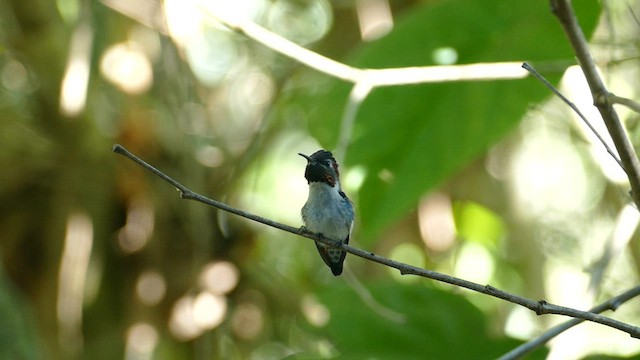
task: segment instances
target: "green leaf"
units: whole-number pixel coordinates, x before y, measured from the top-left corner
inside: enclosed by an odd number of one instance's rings
[[[2,263],[0,263],[0,319],[2,319],[2,326],[0,326],[0,358],[5,359],[38,359],[42,358],[40,348],[40,341],[37,337],[35,322],[31,309],[27,301],[18,290],[11,282],[4,272]]]
[[[520,80],[448,83],[390,87],[375,89],[360,107],[346,159],[346,168],[360,164],[368,173],[359,193],[358,214],[364,237],[361,242],[372,239],[382,230],[410,210],[424,193],[437,186],[463,166],[479,156],[514,128],[530,105],[537,103],[550,96],[549,90],[532,78]],[[456,49],[459,64],[482,62],[515,61],[549,61],[573,59],[572,51],[558,22],[550,12],[548,2],[507,2],[499,0],[451,0],[430,2],[400,18],[392,32],[381,40],[361,47],[348,62],[359,67],[375,68],[426,65],[434,65],[433,52],[441,48]],[[300,94],[296,101],[306,109],[312,134],[329,150],[335,146],[343,110],[351,85],[330,79],[326,84],[313,87],[308,94]],[[585,33],[591,34],[600,12],[596,1],[579,1],[574,3]],[[546,77],[555,82],[560,79],[557,75]]]
[[[394,283],[367,285],[373,297],[384,307],[404,317],[404,321],[398,321],[382,316],[368,306],[364,306],[361,299],[351,288],[334,286],[319,295],[320,301],[330,309],[330,320],[325,329],[343,359],[487,359],[496,358],[519,345],[519,341],[507,338],[499,338],[488,335],[488,326],[484,315],[463,297],[423,286],[405,286]],[[541,351],[535,354],[537,358],[543,358],[545,351]]]
[[[475,202],[456,202],[454,205],[454,217],[458,236],[468,241],[473,241],[481,243],[485,245],[497,245],[504,234],[504,225],[500,217],[489,209]]]

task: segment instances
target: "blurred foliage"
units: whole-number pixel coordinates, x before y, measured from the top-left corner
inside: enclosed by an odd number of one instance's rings
[[[484,314],[464,299],[446,292],[421,286],[399,286],[393,283],[383,284],[371,284],[368,290],[387,309],[403,315],[398,318],[380,313],[373,315],[370,308],[356,307],[340,299],[357,298],[357,294],[353,290],[343,286],[334,286],[319,293],[320,300],[329,306],[332,316],[325,331],[345,358],[366,358],[372,354],[379,359],[415,359],[417,354],[424,358],[453,359],[463,359],[476,358],[487,359],[496,358],[516,346],[519,341],[489,336]],[[543,358],[544,353],[539,353],[536,358]],[[436,328],[430,324],[442,324]]]
[[[388,87],[374,90],[359,110],[347,158],[348,166],[362,165],[368,175],[360,191],[360,217],[366,238],[373,238],[416,204],[421,194],[439,184],[462,166],[486,151],[488,146],[500,139],[518,123],[531,104],[540,101],[549,95],[548,90],[529,80],[466,82]],[[548,4],[525,2],[512,3],[490,2],[469,2],[462,0],[430,3],[403,16],[392,33],[376,42],[360,47],[348,63],[365,68],[382,68],[438,64],[437,50],[449,49],[455,52],[458,63],[529,61],[544,66],[544,62],[570,60],[573,54],[555,18],[548,15]],[[342,117],[342,107],[329,104],[344,104],[350,90],[349,84],[333,80],[327,90],[314,90],[307,102],[311,132],[330,148],[334,145]],[[578,1],[576,5],[583,29],[588,35],[594,28],[600,11],[596,1]],[[383,171],[393,174],[391,179],[378,175]],[[534,46],[524,39],[540,39]],[[558,81],[558,75],[549,79]],[[327,94],[318,97],[318,92]]]
[[[454,54],[453,64],[530,60],[555,82],[572,61],[571,52],[546,3],[457,0],[433,1],[224,1],[0,0],[0,264],[0,359],[206,359],[357,358],[398,359],[441,358],[495,358],[531,338],[557,321],[521,313],[514,305],[431,282],[399,276],[397,272],[348,255],[345,276],[333,278],[310,242],[245,221],[199,204],[181,200],[174,189],[110,150],[118,142],[193,190],[264,216],[296,225],[306,193],[302,159],[295,153],[335,147],[349,88],[218,25],[206,12],[223,3],[271,30],[330,57],[361,67],[433,65],[438,53]],[[634,222],[621,216],[628,201],[624,186],[606,170],[565,108],[544,103],[549,92],[532,80],[415,85],[376,89],[361,106],[342,167],[345,189],[356,202],[358,221],[352,242],[380,254],[477,281],[485,281],[520,295],[562,302],[604,299],[637,282],[640,254],[637,235],[628,235],[629,245],[609,252],[601,281],[586,296],[590,267],[610,245],[616,228]],[[386,6],[394,26],[388,34],[375,41],[362,41],[363,14],[370,4]],[[622,349],[628,354],[638,350],[623,333],[601,335],[596,328],[578,348],[597,353]],[[633,60],[607,68],[624,89],[634,89],[639,62]],[[593,1],[575,2],[584,31],[593,33],[601,8]],[[621,35],[633,34],[626,9],[608,8],[606,13]],[[637,56],[637,37],[624,38],[611,59]],[[639,312],[629,305],[616,312],[625,322],[640,319]],[[542,347],[532,357],[543,358],[549,351]],[[637,121],[633,114],[623,114],[632,127]]]
[[[29,304],[6,277],[2,268],[0,268],[0,317],[3,321],[3,325],[0,329],[0,357],[7,359],[37,359],[42,358],[42,353],[40,349],[40,343],[36,335],[33,316]]]
[[[456,231],[460,237],[466,240],[479,242],[488,247],[498,246],[501,239],[504,235],[504,226],[500,218],[490,210],[479,204],[470,202],[472,203],[458,203],[454,204],[454,217],[457,227]]]

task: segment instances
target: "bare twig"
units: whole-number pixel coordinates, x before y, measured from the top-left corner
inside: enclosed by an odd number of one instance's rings
[[[637,102],[630,99],[618,96],[610,92],[608,96],[610,101],[613,103],[623,105],[638,113],[640,113],[640,103]]]
[[[636,207],[640,209],[640,163],[631,144],[609,97],[609,93],[597,71],[595,63],[589,51],[586,39],[578,23],[573,9],[570,0],[551,0],[551,9],[562,25],[571,44],[589,85],[595,105],[598,109],[610,134],[615,145],[626,173],[629,179],[632,190],[631,194]]]
[[[603,145],[607,151],[614,159],[620,166],[623,170],[625,169],[615,152],[610,148],[606,142],[591,124],[577,107],[574,103],[569,100],[554,86],[547,80],[529,64],[526,62],[522,64],[522,67],[531,73],[564,102],[580,117],[587,126],[599,140]]]
[[[488,285],[482,285],[437,272],[416,267],[380,256],[342,243],[333,239],[319,236],[302,228],[291,227],[235,208],[223,203],[205,197],[194,192],[133,154],[120,145],[115,144],[112,151],[127,157],[178,189],[182,198],[197,201],[246,218],[299,236],[305,237],[332,247],[338,248],[353,255],[379,263],[399,270],[402,275],[414,275],[439,281],[471,290],[511,302],[527,308],[539,315],[546,314],[553,314],[569,316],[602,324],[627,333],[634,338],[640,338],[640,328],[602,315],[548,303],[544,300],[536,301],[512,294]]]
[[[561,333],[585,321],[581,319],[573,319],[558,325],[548,330],[538,337],[512,350],[498,359],[502,360],[512,360],[520,358],[543,345]],[[640,285],[625,292],[602,303],[590,310],[591,313],[601,313],[608,310],[615,310],[624,303],[640,295]]]

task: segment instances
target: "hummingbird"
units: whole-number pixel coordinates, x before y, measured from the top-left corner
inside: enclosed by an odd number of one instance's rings
[[[353,206],[346,194],[341,189],[339,175],[338,164],[330,151],[319,150],[310,156],[299,153],[307,162],[304,176],[308,182],[309,188],[308,198],[301,211],[303,222],[306,229],[322,236],[348,244],[354,221],[355,214]],[[320,243],[316,242],[316,246],[323,260],[330,268],[334,276],[342,274],[346,252],[336,248],[332,248]]]

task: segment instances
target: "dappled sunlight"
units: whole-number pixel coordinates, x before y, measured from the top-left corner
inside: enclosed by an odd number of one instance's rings
[[[589,275],[573,266],[560,263],[556,261],[551,260],[547,262],[544,270],[546,275],[547,285],[548,301],[559,304],[580,309],[589,309],[593,304],[594,298],[585,295],[579,296],[575,296],[578,294],[585,294],[589,281]]]
[[[88,24],[84,23],[77,27],[71,40],[71,47],[62,83],[60,94],[60,110],[62,114],[69,117],[73,117],[79,115],[84,109],[86,104],[88,83],[90,74],[91,48],[93,41],[93,30]]]
[[[226,294],[235,289],[239,281],[239,272],[237,268],[233,263],[224,261],[210,263],[204,266],[200,274],[199,279],[200,286],[213,294],[220,295]]]
[[[155,213],[151,204],[146,199],[138,198],[131,201],[127,213],[126,223],[120,230],[117,238],[118,244],[121,250],[126,253],[134,253],[143,249],[147,244],[154,230],[154,221]]]
[[[614,230],[611,244],[613,253],[618,254],[628,245],[640,223],[640,214],[636,208],[632,204],[628,204],[623,207],[618,216]]]
[[[638,284],[640,214],[630,200],[627,177],[575,115],[522,67],[525,57],[579,106],[602,134],[607,136],[586,84],[564,35],[546,5],[534,2],[457,1],[321,0],[98,0],[35,0],[27,5],[10,0],[0,10],[0,158],[1,170],[0,243],[0,359],[85,359],[238,359],[495,358],[568,318],[556,315],[543,316],[505,300],[501,289],[534,309],[538,299],[583,310]],[[340,163],[340,188],[353,202],[355,218],[349,244],[344,273],[336,277],[328,270],[313,240],[295,233],[303,223],[300,212],[309,194],[304,157],[320,149],[332,150]],[[596,34],[595,55],[611,93],[631,98],[637,97],[636,25],[626,8],[611,16],[594,2],[574,2],[586,35]],[[601,353],[634,354],[640,347],[624,333],[600,325],[583,324],[548,345],[555,360]],[[289,233],[215,207],[218,202],[291,227]],[[640,138],[639,114],[626,108],[618,110],[635,147]],[[632,303],[603,314],[635,325],[640,313]],[[616,20],[594,30],[598,21]],[[331,201],[342,201],[340,194],[332,193]],[[532,357],[544,358],[545,348]],[[335,224],[327,220],[327,235]]]
[[[362,185],[367,175],[366,169],[362,166],[353,166],[348,169],[341,169],[341,177],[342,179],[341,184],[348,193],[354,194],[358,192]]]
[[[155,327],[149,324],[140,322],[133,325],[128,329],[126,339],[125,353],[124,360],[150,360],[154,358],[153,353],[158,344],[159,338],[158,332]]]
[[[153,75],[151,62],[143,51],[133,42],[114,44],[105,51],[100,61],[100,69],[102,74],[105,78],[124,92],[130,94],[139,94],[148,90],[152,84],[153,80]]]
[[[537,218],[556,218],[560,214],[566,217],[577,211],[582,212],[587,208],[592,207],[597,199],[593,195],[594,185],[598,185],[597,179],[589,178],[586,172],[584,161],[574,146],[572,146],[566,130],[558,130],[558,125],[549,124],[535,125],[543,119],[525,119],[521,129],[526,135],[520,148],[515,151],[511,170],[514,183],[515,198],[522,204],[517,208],[522,216]]]
[[[264,312],[258,305],[251,302],[242,302],[235,307],[231,320],[231,326],[234,334],[243,340],[248,341],[255,339],[263,333],[265,325],[265,317]]]
[[[23,64],[18,61],[14,59],[9,58],[2,65],[0,69],[0,84],[8,90],[14,92],[23,92],[28,85],[28,74],[27,70]]]
[[[233,82],[229,84],[229,91],[231,96],[229,99],[229,105],[239,119],[246,118],[253,119],[260,118],[275,96],[275,85],[273,79],[266,73],[256,66],[251,68],[246,68],[234,78]],[[249,127],[245,130],[255,130],[253,123],[259,124],[259,121],[253,120],[252,123],[245,124],[239,124]]]
[[[360,31],[360,35],[363,41],[373,41],[384,36],[392,30],[394,23],[393,18],[388,0],[356,0],[356,9]]]
[[[185,48],[186,57],[190,64],[195,74],[202,83],[212,87],[219,85],[231,70],[232,66],[238,61],[238,50],[237,45],[232,38],[232,34],[218,30],[210,30],[205,32],[199,33],[192,37]]]
[[[156,271],[150,270],[142,273],[138,278],[136,284],[136,293],[140,301],[147,306],[152,306],[157,304],[164,298],[166,291],[166,287],[167,287],[165,278],[159,273]]]
[[[196,150],[196,154],[195,156],[197,161],[204,166],[212,168],[216,168],[224,164],[225,156],[222,150],[215,146],[205,145]]]
[[[306,2],[275,1],[269,9],[267,17],[268,27],[275,33],[282,36],[287,39],[301,45],[305,45],[320,40],[329,30],[332,23],[332,9],[328,0],[317,0],[316,1]]]
[[[225,297],[216,295],[209,292],[203,291],[197,295],[193,303],[193,307],[192,307],[194,323],[201,331],[212,329],[221,324],[225,317],[227,312],[227,302]]]
[[[220,325],[226,316],[227,310],[227,301],[225,297],[212,294],[206,290],[196,295],[189,294],[183,296],[174,303],[169,322],[169,329],[174,337],[180,340],[185,341],[193,339],[201,335],[204,331],[212,329]]]
[[[225,295],[235,288],[239,280],[238,270],[234,264],[226,261],[210,262],[202,268],[199,278],[200,291],[196,294],[191,292],[180,297],[173,305],[169,321],[169,328],[173,336],[179,340],[186,341],[193,339],[201,335],[206,331],[216,328],[228,317],[228,299]],[[249,318],[254,321],[256,314],[249,309],[247,313],[241,314],[241,320]],[[244,335],[249,336],[250,331]]]
[[[420,202],[418,208],[418,222],[420,233],[428,251],[432,251],[437,253],[449,250],[454,244],[456,231],[450,199],[445,194],[439,193],[433,193],[423,198]]]
[[[451,65],[456,63],[458,59],[458,53],[456,49],[451,47],[441,47],[434,50],[432,54],[433,60],[436,64],[441,65]]]
[[[254,18],[264,11],[265,3],[261,0],[247,0],[230,2],[222,1],[205,1],[195,0],[183,1],[169,0],[164,2],[164,12],[167,22],[170,35],[177,45],[185,51],[188,60],[194,72],[200,81],[212,87],[217,85],[223,80],[234,64],[240,57],[238,45],[232,33],[227,29],[219,25],[207,13],[207,9],[214,9],[218,11],[223,11],[230,16]]]
[[[320,145],[315,145],[309,140],[295,134],[289,134],[292,136],[285,136],[264,155],[262,162],[251,167],[242,181],[246,184],[244,193],[240,194],[242,207],[254,213],[293,225],[302,224],[300,210],[307,199],[308,187],[304,174],[306,161],[296,153],[312,153],[318,149]]]
[[[495,261],[490,253],[488,252],[486,247],[474,242],[466,242],[460,246],[459,253],[457,258],[454,272],[455,276],[481,284],[491,283],[494,276],[495,266]]]
[[[80,353],[83,347],[82,315],[85,292],[85,285],[94,238],[92,219],[85,212],[77,212],[70,215],[67,219],[63,251],[61,256],[58,280],[57,317],[59,329],[59,340],[68,356],[74,356]]]
[[[571,66],[565,72],[560,85],[566,95],[580,110],[595,130],[604,140],[607,144],[618,156],[613,143],[598,109],[593,104],[593,99],[582,70],[577,66]],[[600,141],[577,114],[571,111],[570,115],[575,125],[581,132],[583,137],[591,143],[590,151],[593,159],[597,161],[601,168],[604,175],[610,180],[620,184],[628,184],[628,179],[626,173],[621,169],[619,165],[606,150]]]
[[[187,295],[178,299],[173,306],[169,322],[169,329],[174,337],[184,341],[193,339],[200,335],[203,331],[196,324],[194,317],[193,305],[194,301],[194,295]]]
[[[301,304],[301,309],[307,321],[311,324],[317,327],[323,327],[329,322],[331,314],[329,309],[325,305],[318,301],[318,299],[312,295],[307,295],[303,297]]]
[[[536,318],[536,314],[523,307],[514,307],[509,313],[505,325],[505,333],[512,337],[525,340],[533,337],[539,333],[541,329]]]
[[[638,225],[638,214],[636,209],[629,211],[622,210],[616,219],[598,209],[605,193],[605,177],[617,186],[621,185],[620,193],[623,197],[627,181],[619,166],[606,151],[602,144],[575,114],[571,113],[572,121],[564,121],[563,117],[571,111],[554,107],[552,102],[543,109],[531,111],[521,125],[522,142],[511,156],[511,169],[507,179],[512,185],[514,207],[518,220],[537,229],[532,235],[544,261],[537,264],[543,267],[544,291],[545,301],[583,310],[589,309],[599,301],[602,293],[616,292],[634,285],[634,282],[604,280],[615,278],[603,271],[620,267],[620,261],[616,261]],[[619,346],[603,345],[601,339],[608,338],[609,345],[616,337],[611,337],[610,330],[587,324],[568,331],[550,342],[550,359],[574,359],[607,348],[618,353],[632,353],[629,342],[621,341]],[[581,71],[577,68],[569,68],[563,79],[563,91],[581,110],[600,134],[610,141],[599,114],[595,108]],[[542,329],[567,321],[562,318],[554,318],[548,323],[539,318],[519,314],[514,310],[505,325],[505,332],[525,339],[530,338]],[[505,165],[497,163],[497,152],[493,161],[497,172],[503,178]],[[576,128],[583,138],[576,141],[571,135]],[[524,323],[520,329],[513,324],[517,321]],[[582,146],[584,139],[589,141],[588,147]],[[637,352],[638,346],[632,346]]]

